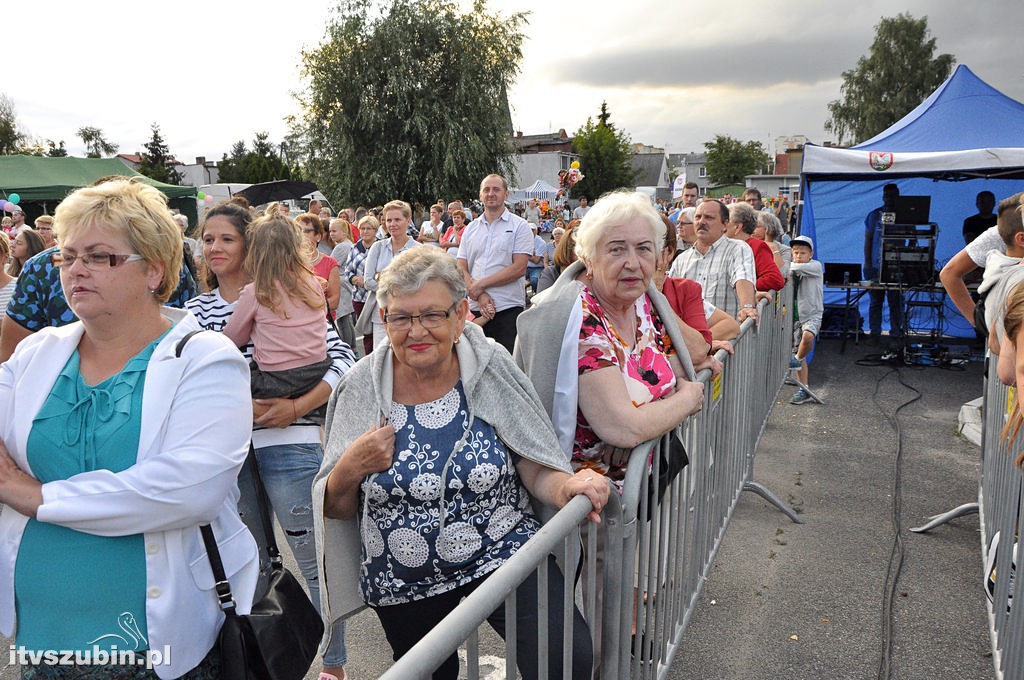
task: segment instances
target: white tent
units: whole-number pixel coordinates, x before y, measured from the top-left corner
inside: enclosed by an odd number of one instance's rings
[[[510,200],[514,202],[523,201],[533,198],[533,199],[554,201],[558,192],[558,188],[553,186],[543,180],[539,179],[528,187],[521,189],[514,189],[511,193]]]

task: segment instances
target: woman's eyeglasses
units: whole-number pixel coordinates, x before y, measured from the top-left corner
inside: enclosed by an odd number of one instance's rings
[[[432,311],[426,312],[416,315],[397,315],[385,314],[384,319],[384,323],[393,330],[402,331],[411,329],[414,320],[418,319],[421,325],[425,329],[431,329],[439,327],[445,323],[457,304],[454,304],[444,311]]]
[[[78,260],[89,270],[100,270],[106,268],[116,268],[128,262],[139,261],[145,259],[139,254],[111,254],[100,252],[85,253],[80,255],[71,254],[57,251],[51,257],[51,262],[55,267],[69,268]]]

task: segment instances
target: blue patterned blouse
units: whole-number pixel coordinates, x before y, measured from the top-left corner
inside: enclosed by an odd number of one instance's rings
[[[491,424],[471,418],[461,382],[437,401],[411,406],[393,403],[390,418],[396,432],[394,463],[389,470],[366,477],[361,484],[361,559],[360,588],[366,602],[373,607],[403,603],[443,593],[485,576],[500,566],[540,528],[514,464],[517,459],[497,437]]]

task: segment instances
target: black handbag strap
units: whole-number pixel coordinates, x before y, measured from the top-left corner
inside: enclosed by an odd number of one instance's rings
[[[257,498],[257,502],[267,546],[266,550],[274,570],[282,568],[283,564],[277,544],[267,500],[266,490],[262,478],[252,442],[250,441],[248,454],[244,465],[249,466]],[[215,536],[210,524],[202,524],[200,529],[215,581],[215,588],[221,608],[229,615],[235,615],[235,604],[228,579],[225,572]],[[180,358],[185,346],[191,338],[202,331],[193,330],[181,338],[175,348],[176,357]]]

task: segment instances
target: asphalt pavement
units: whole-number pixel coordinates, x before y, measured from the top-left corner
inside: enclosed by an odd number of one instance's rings
[[[988,633],[977,514],[965,517],[923,536],[907,530],[924,523],[930,516],[977,499],[980,449],[955,432],[960,404],[982,394],[982,363],[973,361],[961,370],[901,366],[862,359],[879,348],[852,344],[840,355],[838,340],[822,340],[810,370],[811,385],[826,404],[789,405],[793,387],[784,387],[758,450],[753,476],[799,510],[806,523],[798,526],[752,493],[742,495],[669,677],[758,680],[865,679],[871,678],[960,680],[994,678]],[[891,418],[899,405],[917,395],[898,381],[917,389],[921,397],[894,416],[903,431],[901,456]],[[895,519],[903,550],[902,568],[894,557]],[[894,595],[890,616],[883,599],[890,587]]]

